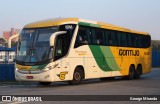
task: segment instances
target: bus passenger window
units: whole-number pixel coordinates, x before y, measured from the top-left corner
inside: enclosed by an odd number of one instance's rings
[[[111,36],[111,33],[109,33],[108,36],[109,36],[109,40],[107,41],[109,41],[109,45],[112,46],[113,44]]]
[[[90,32],[88,28],[86,27],[81,27],[80,25],[78,32],[75,44],[74,48],[75,47],[76,48],[82,45],[85,45],[90,43],[89,36],[90,38]]]
[[[117,46],[120,46],[121,48],[122,44],[122,33],[121,32],[117,32]]]
[[[125,47],[127,46],[128,39],[127,38],[127,34],[126,33],[122,33],[122,46]]]
[[[103,30],[96,28],[92,28],[92,35],[93,45],[106,45],[104,44],[105,40]]]
[[[142,44],[143,40],[142,42],[142,36],[141,35],[137,35],[137,46],[138,48],[142,48]]]
[[[97,28],[96,32],[97,42],[97,44],[102,45],[104,45],[104,35],[102,30],[98,30]]]
[[[110,45],[110,42],[108,42],[112,40],[111,39],[109,31],[105,31],[105,41],[106,39],[105,43],[106,41],[105,45],[108,46]]]
[[[136,35],[132,34],[131,35],[131,41],[132,47],[136,47]]]
[[[79,34],[78,38],[78,42],[81,44],[88,44],[88,43],[87,39],[85,35]]]
[[[132,41],[131,37],[132,38],[130,33],[129,35],[128,33],[128,47],[132,47],[132,42],[131,39]]]
[[[118,42],[117,37],[117,33],[113,31],[112,30],[111,35],[112,45],[115,46],[119,45],[117,44]]]

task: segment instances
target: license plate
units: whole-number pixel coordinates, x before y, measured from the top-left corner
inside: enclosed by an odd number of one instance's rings
[[[26,76],[26,79],[33,79],[33,76]]]

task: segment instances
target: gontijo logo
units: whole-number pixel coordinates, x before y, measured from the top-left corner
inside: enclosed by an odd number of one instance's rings
[[[120,49],[119,51],[119,55],[122,56],[139,56],[139,52],[140,54],[139,50],[130,50]]]
[[[66,72],[62,72],[59,74],[56,75],[62,80],[64,80],[66,75],[67,74],[68,74],[67,70]]]

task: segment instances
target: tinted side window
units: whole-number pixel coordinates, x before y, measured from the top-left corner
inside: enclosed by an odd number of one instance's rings
[[[137,35],[137,46],[138,48],[142,48],[143,47],[142,42],[143,42],[142,39],[142,35]]]
[[[59,31],[67,31],[67,35],[69,35],[69,39],[71,40],[75,29],[76,25],[72,24],[65,24],[67,25],[62,25],[59,27]]]
[[[136,36],[132,34],[128,34],[128,37],[129,45],[127,46],[132,47],[136,47]]]
[[[143,42],[144,43],[142,43],[144,48],[146,48],[150,47],[151,43],[151,37],[149,36],[143,36],[143,40],[142,38]]]
[[[56,38],[55,51],[55,55],[54,53],[55,58],[53,59],[57,60],[64,56],[68,53],[69,47],[70,40],[69,42],[70,38],[69,40],[69,35],[65,34],[60,34],[62,35],[58,35]]]
[[[90,29],[91,28],[87,27],[80,26],[78,32],[75,43],[75,46],[74,47],[76,48],[82,45],[90,44],[91,42],[90,34],[91,35]]]
[[[96,45],[105,45],[105,42],[104,33],[102,29],[92,28],[92,37],[93,43],[91,44]]]
[[[105,31],[105,41],[106,39],[105,43],[106,41],[105,45],[107,46],[112,45],[111,34],[111,32],[109,31]]]
[[[76,25],[72,24],[65,24],[67,25],[63,25],[59,26],[59,31],[66,31],[67,33],[66,34],[62,34],[57,36],[55,42],[56,40],[55,44],[56,42],[55,47],[54,60],[57,60],[64,56],[68,53],[71,41],[75,28]]]
[[[116,32],[112,31],[111,34],[111,42],[112,46],[117,46],[118,41],[117,40],[117,36]]]
[[[117,40],[118,46],[122,46],[122,33],[121,32],[117,32]]]
[[[125,46],[123,47],[128,46],[128,42],[127,33],[122,33],[122,46]]]

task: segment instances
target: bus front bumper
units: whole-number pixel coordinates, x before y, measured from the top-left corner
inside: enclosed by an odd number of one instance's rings
[[[24,73],[20,72],[16,67],[15,74],[15,79],[18,81],[33,81],[48,82],[53,82],[54,80],[54,76],[52,70],[47,71],[45,72],[37,73],[31,72],[31,73],[28,71],[24,72],[26,71],[22,72]]]

